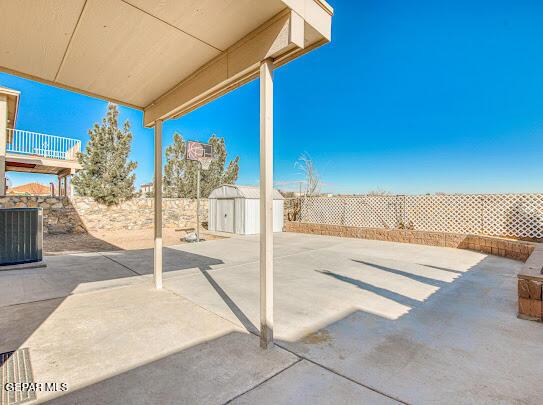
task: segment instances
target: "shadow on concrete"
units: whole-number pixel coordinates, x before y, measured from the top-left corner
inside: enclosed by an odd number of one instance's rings
[[[414,307],[421,303],[418,301],[400,294],[362,281],[327,270],[315,270],[318,272],[327,276],[329,276],[335,279],[355,286],[363,290],[374,293],[391,300],[406,306]]]
[[[251,321],[239,307],[228,295],[206,270],[199,269],[202,274],[225,303],[238,319],[246,329],[248,331],[254,334],[259,335],[259,330]]]
[[[173,248],[163,247],[163,272],[166,273],[192,269],[207,270],[211,270],[212,266],[224,264],[222,260]],[[141,249],[137,250],[128,250],[109,252],[102,252],[102,255],[140,275],[146,275],[153,274],[154,254],[154,249]]]
[[[533,352],[518,350],[527,346],[543,354],[540,344],[543,332],[540,326],[516,319],[514,309],[514,275],[503,268],[494,268],[492,258],[485,258],[464,272],[427,265],[423,265],[460,274],[454,281],[440,283],[437,290],[422,301],[326,269],[313,269],[325,276],[357,287],[410,307],[410,311],[396,319],[390,319],[365,310],[353,309],[342,315],[337,304],[338,318],[310,332],[306,336],[321,334],[327,339],[300,339],[278,341],[279,345],[360,383],[408,402],[422,403],[437,402],[445,398],[452,403],[473,402],[490,402],[498,397],[505,402],[530,402],[535,388],[541,393],[537,380],[541,366],[533,362]],[[126,403],[173,402],[168,395],[196,395],[177,402],[222,402],[222,397],[209,397],[211,392],[228,392],[234,378],[246,379],[245,366],[237,363],[246,355],[247,345],[257,345],[255,338],[242,348],[220,344],[222,337],[211,342],[196,346],[130,370],[59,398],[57,403]],[[165,248],[165,269],[171,265],[170,271],[197,268],[246,328],[256,334],[256,327],[232,298],[207,271],[221,260],[173,249]],[[40,309],[29,320],[21,318],[23,329],[16,332],[22,336],[31,334],[63,300],[59,299],[36,303]],[[113,252],[110,259],[124,266],[140,266],[152,268],[152,250],[141,250],[139,255],[129,251]],[[368,262],[356,262],[436,287],[435,280]],[[25,339],[10,339],[12,350]],[[315,295],[306,295],[313,305],[320,305]],[[307,316],[293,308],[289,313],[293,316]],[[4,342],[0,342],[0,351],[7,351]],[[176,265],[169,259],[187,261]],[[16,304],[8,310],[18,311]],[[4,313],[0,307],[0,323]]]
[[[415,274],[401,270],[368,262],[362,261],[363,260],[350,259],[354,262],[358,263],[388,272],[406,277],[422,283],[428,284],[437,287],[442,287],[448,283],[427,277]]]
[[[536,353],[543,356],[543,347],[538,343],[543,337],[543,329],[537,324],[516,319],[516,271],[514,267],[495,266],[495,257],[489,256],[473,265],[451,282],[445,282],[423,301],[414,301],[401,295],[328,270],[315,270],[322,274],[410,306],[410,310],[396,319],[389,319],[369,311],[355,310],[296,341],[282,340],[279,344],[349,378],[407,403],[421,403],[444,402],[451,403],[478,403],[495,402],[497,398],[505,403],[538,403],[534,393],[543,394],[543,389],[537,382],[543,370],[539,364],[535,375],[530,360]],[[363,264],[411,278],[411,275],[364,261]],[[416,280],[431,285],[428,281],[417,277]]]
[[[232,332],[213,339],[184,349],[180,351],[131,369],[122,373],[51,399],[48,404],[130,404],[134,405],[161,404],[217,404],[226,403],[264,381],[297,361],[296,357],[280,350],[264,351],[258,347],[258,341],[253,335],[236,332]]]
[[[421,263],[416,263],[419,265],[436,269],[454,273],[457,274],[462,274],[466,272],[464,271],[456,270],[448,268],[441,267],[433,265]]]
[[[36,331],[63,302],[71,294],[95,291],[106,288],[119,287],[144,282],[140,275],[153,274],[153,249],[145,249],[138,251],[122,251],[54,256],[47,257],[48,266],[44,268],[4,271],[0,273],[0,353],[16,350]],[[223,264],[221,260],[176,249],[164,248],[164,271],[191,270],[204,272],[214,265]],[[256,330],[245,317],[235,304],[210,277],[206,277],[217,291],[250,330]],[[26,310],[29,306],[35,309],[31,311]]]

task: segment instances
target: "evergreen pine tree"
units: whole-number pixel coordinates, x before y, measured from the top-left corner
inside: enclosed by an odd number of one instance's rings
[[[116,105],[109,103],[107,113],[99,126],[97,122],[89,132],[90,140],[87,144],[84,152],[79,154],[78,159],[82,167],[73,178],[73,185],[78,195],[91,197],[102,204],[113,205],[132,198],[135,194],[135,176],[133,172],[138,163],[128,160],[131,146],[132,137],[129,121],[125,122],[122,129],[118,127],[118,118],[119,112]]]
[[[185,159],[185,142],[179,133],[174,133],[174,143],[166,148],[166,163],[164,171],[164,193],[166,197],[174,197],[195,198],[197,185],[197,162]],[[207,197],[213,189],[223,184],[234,184],[237,179],[239,170],[239,157],[237,157],[229,163],[225,171],[227,155],[226,146],[223,138],[219,138],[213,134],[207,142],[213,146],[214,158],[208,170],[201,170],[200,193],[200,197]]]

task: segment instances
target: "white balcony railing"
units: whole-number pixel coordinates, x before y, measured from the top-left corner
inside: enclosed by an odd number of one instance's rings
[[[77,160],[77,154],[81,149],[81,141],[74,139],[38,133],[15,129],[8,129],[8,142],[6,145],[6,152],[10,153],[30,155],[62,160]]]

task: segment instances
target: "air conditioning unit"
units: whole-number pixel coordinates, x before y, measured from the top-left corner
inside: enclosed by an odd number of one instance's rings
[[[43,213],[41,208],[9,208],[5,209],[0,209],[0,266],[37,262],[42,261],[43,225]]]

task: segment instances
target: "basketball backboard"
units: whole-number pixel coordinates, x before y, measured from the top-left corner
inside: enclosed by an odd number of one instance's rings
[[[204,159],[213,159],[213,148],[211,144],[207,144],[195,141],[187,141],[186,148],[186,156],[187,160],[193,160],[200,161]]]

